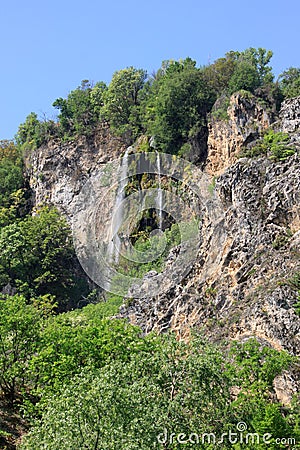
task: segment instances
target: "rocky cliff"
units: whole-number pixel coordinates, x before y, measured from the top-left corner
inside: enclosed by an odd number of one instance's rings
[[[263,130],[269,128],[274,119],[273,111],[269,111],[258,102],[254,98],[249,92],[245,95],[236,94],[231,97],[228,107],[224,106],[220,100],[217,101],[210,116],[210,120],[208,126],[209,131],[208,136],[208,158],[206,164],[206,171],[212,175],[219,175],[228,167],[234,163],[242,148],[247,146],[255,141]],[[227,117],[221,119],[218,116],[218,111],[223,111]]]
[[[226,119],[211,117],[208,126],[207,158],[204,171],[211,177],[217,177],[212,186],[211,196],[218,206],[214,209],[206,209],[201,220],[201,244],[196,262],[179,285],[168,290],[167,286],[163,295],[149,298],[126,300],[120,311],[120,316],[129,318],[131,322],[140,325],[146,333],[154,329],[161,332],[171,328],[182,337],[188,336],[192,327],[196,326],[213,339],[255,336],[276,348],[284,348],[294,353],[299,353],[299,318],[295,305],[299,302],[300,262],[300,178],[299,152],[300,132],[300,97],[283,103],[280,113],[277,118],[254,98],[235,94],[230,101]],[[30,154],[27,159],[27,171],[36,205],[47,202],[55,205],[69,217],[73,214],[72,205],[74,199],[85,182],[100,165],[120,155],[126,148],[120,140],[111,136],[107,128],[102,128],[93,142],[84,141],[65,143],[52,142]],[[272,125],[276,130],[288,132],[298,152],[282,162],[275,162],[266,157],[251,159],[238,157],[242,150],[254,144],[261,131]],[[170,257],[176,257],[176,248]]]
[[[27,155],[25,163],[26,165],[26,173],[31,187],[34,205],[37,206],[45,204],[51,204],[55,206],[68,217],[71,217],[73,212],[72,206],[72,202],[92,173],[102,164],[119,157],[121,153],[125,151],[126,147],[122,140],[111,135],[107,126],[103,125],[98,129],[93,138],[89,140],[85,137],[78,139],[80,140],[64,142],[54,140]]]
[[[205,333],[216,339],[227,337],[256,336],[267,341],[276,348],[286,348],[293,352],[299,351],[299,319],[293,306],[298,302],[298,293],[293,281],[300,268],[300,184],[300,175],[299,156],[294,156],[283,164],[276,164],[264,159],[250,160],[244,159],[235,164],[217,179],[215,193],[221,200],[223,207],[213,218],[208,215],[204,217],[201,229],[202,244],[197,262],[187,277],[176,287],[162,296],[150,299],[134,300],[129,308],[124,306],[122,313],[147,332],[153,329],[161,331],[171,328],[175,329],[180,336],[186,335],[192,326],[203,328]]]

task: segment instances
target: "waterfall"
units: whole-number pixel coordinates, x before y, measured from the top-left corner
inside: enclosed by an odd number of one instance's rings
[[[112,229],[112,238],[108,246],[108,257],[110,262],[114,262],[117,264],[119,260],[119,255],[121,248],[121,241],[118,235],[118,232],[122,224],[123,220],[123,207],[122,203],[125,198],[125,188],[128,181],[127,177],[128,169],[128,157],[129,147],[125,153],[122,159],[118,179],[118,185],[113,213],[111,229]]]
[[[157,161],[158,181],[158,188],[156,200],[156,205],[158,212],[158,227],[161,231],[162,229],[162,222],[163,216],[162,218],[163,210],[163,196],[162,198],[163,192],[161,188],[161,163],[160,156],[159,152],[156,152],[157,156]]]

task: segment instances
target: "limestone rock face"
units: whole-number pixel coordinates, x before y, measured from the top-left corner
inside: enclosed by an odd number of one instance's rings
[[[293,396],[295,396],[299,390],[299,384],[297,381],[297,374],[292,374],[287,371],[283,371],[283,373],[275,378],[273,384],[277,399],[279,402],[286,406],[288,406],[291,404]]]
[[[104,164],[120,156],[125,150],[125,145],[121,140],[111,135],[107,127],[103,127],[95,136],[92,142],[88,142],[86,138],[81,138],[80,140],[63,143],[52,141],[29,154],[26,160],[26,169],[33,195],[33,201],[36,206],[47,203],[55,206],[68,217],[71,217],[73,213],[73,203],[74,197],[78,194],[84,183],[88,180],[92,173]]]
[[[298,294],[293,279],[300,270],[300,157],[295,155],[283,163],[273,163],[266,159],[241,159],[218,178],[214,195],[219,197],[222,208],[212,215],[208,211],[202,222],[201,235],[202,242],[197,261],[186,278],[175,288],[158,297],[131,301],[130,307],[123,307],[121,314],[143,328],[146,333],[153,329],[161,332],[170,328],[177,331],[179,336],[186,337],[193,326],[204,330],[205,334],[213,339],[230,338],[241,338],[255,336],[278,349],[284,348],[294,353],[300,352],[299,338],[300,322],[294,307],[298,300]]]
[[[257,139],[261,131],[268,128],[271,124],[273,120],[272,114],[265,109],[252,95],[245,96],[238,93],[231,96],[229,105],[227,109],[228,118],[221,120],[214,117],[214,113],[211,114],[208,128],[209,132],[208,137],[208,159],[206,167],[206,171],[213,175],[218,175],[235,162],[243,146],[246,146]],[[218,104],[216,104],[214,109],[218,109]]]
[[[283,162],[273,162],[265,157],[256,159],[236,158],[242,147],[255,141],[260,131],[269,127],[274,118],[253,98],[236,94],[231,97],[228,113],[229,121],[210,119],[208,141],[208,159],[205,170],[210,175],[221,175],[216,179],[215,188],[211,193],[212,204],[217,204],[217,208],[203,208],[200,236],[201,244],[196,262],[179,285],[165,290],[165,294],[152,298],[145,298],[124,303],[119,315],[141,326],[145,333],[154,330],[161,332],[171,328],[181,337],[188,337],[192,327],[198,327],[213,340],[224,338],[241,339],[254,336],[278,349],[284,348],[295,354],[300,352],[299,337],[300,325],[295,306],[299,300],[296,278],[300,272],[300,97],[283,103],[277,122],[272,125],[279,131],[289,132],[298,152]],[[85,182],[93,177],[101,165],[118,157],[125,151],[125,143],[111,135],[105,127],[97,133],[92,143],[83,139],[65,143],[51,142],[28,155],[26,163],[29,182],[33,192],[35,205],[52,203],[70,218],[73,213],[74,200]],[[166,265],[172,266],[176,253],[172,252]]]
[[[296,97],[298,98],[289,99],[283,102],[279,115],[279,120],[276,122],[275,127],[278,131],[282,131],[289,134],[290,136],[291,143],[299,149],[300,149],[300,97]]]

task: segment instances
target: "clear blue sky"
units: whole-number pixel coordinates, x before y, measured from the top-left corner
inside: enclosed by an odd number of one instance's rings
[[[199,65],[207,64],[231,50],[243,50],[249,47],[263,47],[274,51],[272,63],[276,76],[290,66],[300,67],[299,56],[300,32],[299,22],[300,14],[300,0],[243,0],[154,0],[150,1],[124,0],[88,0],[80,2],[76,0],[7,0],[1,2],[0,12],[1,16],[0,34],[2,69],[0,75],[0,139],[13,138],[20,124],[31,111],[51,118],[56,112],[51,106],[56,97],[66,97],[69,91],[77,87],[83,79],[109,82],[114,71],[130,66],[145,69],[149,72],[158,69],[162,60],[190,57],[196,60]]]

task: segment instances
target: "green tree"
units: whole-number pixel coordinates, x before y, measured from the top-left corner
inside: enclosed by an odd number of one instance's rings
[[[267,50],[263,48],[256,49],[251,47],[241,53],[239,57],[240,60],[245,60],[251,63],[255,68],[259,77],[259,81],[260,85],[268,84],[272,82],[274,77],[272,73],[272,68],[269,64],[273,56],[273,52],[271,50]]]
[[[61,111],[58,117],[61,134],[66,137],[74,137],[77,135],[90,135],[94,132],[95,127],[101,116],[101,109],[103,105],[103,94],[106,89],[105,83],[101,82],[97,83],[94,87],[88,80],[83,80],[78,88],[70,92],[67,99],[60,98],[56,99],[53,106]]]
[[[26,189],[18,189],[18,190],[10,194],[8,198],[6,197],[4,202],[5,206],[0,206],[0,228],[7,226],[15,221],[19,218],[24,216],[28,210],[28,202],[26,198],[27,194]]]
[[[55,122],[51,120],[40,121],[36,113],[32,112],[26,117],[25,122],[19,126],[18,131],[16,135],[16,141],[20,149],[24,152],[32,150],[39,147],[48,141],[53,136],[57,135],[57,128]]]
[[[102,109],[104,105],[104,94],[107,89],[106,83],[102,82],[97,82],[92,88],[90,92],[90,104],[91,104],[95,120],[101,120],[103,119],[102,114],[103,113]]]
[[[12,141],[0,141],[0,227],[6,226],[13,222],[15,219],[25,214],[26,210],[26,191],[24,187],[25,182],[23,175],[23,162],[20,151]]]
[[[47,399],[47,405],[44,409],[42,418],[24,441],[22,448],[31,450],[47,448],[55,449],[82,449],[86,448],[103,449],[139,449],[162,448],[158,443],[157,437],[167,429],[169,433],[209,432],[215,425],[220,426],[226,415],[226,406],[229,394],[221,365],[221,354],[201,342],[200,353],[198,343],[195,347],[176,342],[175,338],[170,337],[162,339],[162,345],[156,352],[134,353],[129,361],[116,360],[98,370],[86,370],[64,385],[60,391]],[[177,443],[169,445],[165,448],[179,448]]]
[[[128,137],[129,141],[136,137],[138,132],[140,129],[139,107],[140,103],[140,94],[144,86],[147,75],[145,71],[141,69],[137,69],[133,67],[129,67],[116,72],[115,72],[109,85],[107,90],[104,95],[104,117],[109,121],[111,128],[116,134],[126,136]]]
[[[230,95],[234,93],[241,90],[245,90],[249,91],[253,93],[260,85],[260,78],[256,68],[251,63],[247,61],[241,61],[237,64],[234,72],[229,81],[228,87]]]
[[[273,79],[272,68],[269,64],[273,55],[272,51],[261,48],[249,48],[242,52],[234,51],[227,52],[225,57],[218,59],[212,64],[203,68],[203,72],[206,80],[217,95],[230,94],[242,89],[247,90],[254,93],[256,89],[272,85]]]
[[[283,72],[279,77],[279,85],[283,93],[285,99],[286,98],[291,98],[296,97],[300,95],[300,68],[290,67],[290,68]]]
[[[156,143],[159,149],[171,153],[178,153],[183,144],[196,137],[202,131],[205,124],[206,111],[209,111],[215,98],[208,86],[201,71],[195,67],[195,62],[188,58],[186,60],[178,62],[172,61],[163,64],[161,72],[157,78],[153,83],[150,94],[144,105],[145,125],[148,134],[154,135]]]
[[[292,437],[299,436],[297,429],[294,425],[290,423],[282,413],[280,404],[269,400],[274,395],[273,388],[273,384],[275,377],[281,373],[284,369],[288,369],[293,362],[293,358],[288,353],[283,351],[279,352],[267,346],[263,346],[254,339],[250,339],[243,343],[237,342],[233,343],[229,353],[229,363],[227,363],[227,374],[238,391],[238,395],[231,405],[231,409],[233,416],[233,422],[237,423],[241,421],[245,422],[249,428],[247,431],[257,433],[261,436],[266,433],[271,434],[270,445],[261,444],[250,448],[268,449],[269,448],[285,448],[284,446],[278,447],[275,440],[277,438]],[[291,411],[286,411],[287,416]]]
[[[34,216],[28,216],[5,227],[0,230],[0,280],[2,280],[2,287],[8,282],[27,297],[49,294],[56,296],[61,308],[65,308],[74,293],[75,281],[74,265],[75,257],[69,228],[64,218],[63,219],[55,209],[43,208]]]
[[[11,296],[2,296],[0,298],[0,387],[3,393],[12,401],[15,399],[17,392],[21,389],[25,389],[28,379],[27,368],[29,360],[37,349],[41,331],[41,326],[42,316],[41,312],[32,305],[28,304],[25,297],[17,295]]]
[[[228,92],[228,88],[229,82],[233,74],[236,67],[236,57],[233,52],[228,52],[224,58],[217,59],[214,63],[204,67],[203,69],[203,74],[206,81],[217,96],[221,96],[223,94]]]
[[[0,206],[8,206],[11,204],[11,200],[10,196],[16,191],[20,189],[24,186],[23,169],[23,164],[22,159],[20,153],[12,141],[0,141]]]
[[[65,382],[86,367],[100,368],[114,360],[128,361],[134,354],[153,347],[151,340],[143,339],[138,328],[120,320],[110,320],[97,317],[98,305],[89,305],[88,311],[93,311],[93,315],[86,314],[84,309],[66,313],[51,317],[45,323],[42,335],[40,348],[33,357],[30,363],[30,373],[36,386],[35,393],[43,396],[50,392],[57,392]]]
[[[26,146],[27,148],[31,148],[40,146],[42,142],[39,135],[40,122],[39,121],[36,113],[32,112],[26,117],[25,122],[19,126],[18,132],[16,137],[17,143],[21,146]]]
[[[254,340],[234,344],[229,352],[222,352],[196,336],[187,343],[176,341],[174,335],[152,337],[147,348],[140,340],[125,340],[123,348],[108,360],[106,352],[110,346],[112,350],[116,348],[107,333],[100,337],[104,349],[104,358],[99,366],[87,366],[69,380],[65,374],[65,383],[58,385],[56,390],[49,391],[43,396],[41,414],[30,433],[23,441],[22,449],[39,450],[50,448],[54,450],[62,448],[67,449],[145,449],[157,448],[178,449],[183,447],[176,439],[179,434],[189,436],[192,432],[201,437],[196,448],[211,449],[216,447],[200,440],[202,435],[212,433],[217,437],[229,430],[235,431],[237,423],[244,421],[247,425],[247,432],[272,435],[271,445],[249,445],[248,450],[276,448],[275,437],[297,436],[294,411],[286,409],[283,416],[280,405],[271,401],[274,377],[288,367],[292,360],[285,352],[278,352],[270,348],[262,346]],[[225,440],[222,449],[233,449],[232,444]],[[75,340],[66,338],[66,346],[72,347]],[[184,448],[195,448],[195,443],[187,441]],[[57,336],[52,336],[48,342],[57,343]],[[73,326],[80,326],[80,322],[73,318]],[[122,357],[122,351],[127,348],[126,357]]]

